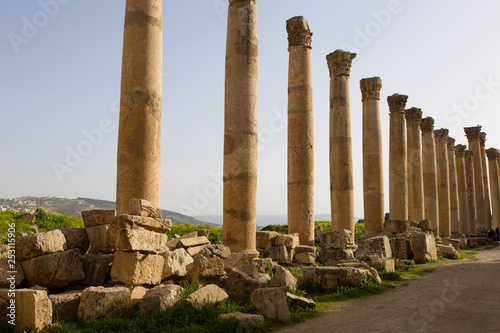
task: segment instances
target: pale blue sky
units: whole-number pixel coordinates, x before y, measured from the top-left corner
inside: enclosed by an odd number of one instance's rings
[[[285,21],[292,16],[303,15],[308,19],[313,35],[312,53],[314,86],[316,213],[329,213],[328,106],[329,79],[325,56],[336,49],[344,48],[358,53],[351,71],[351,102],[356,216],[363,217],[362,185],[361,104],[359,79],[380,75],[383,82],[381,106],[387,208],[388,204],[388,111],[386,97],[396,92],[410,95],[408,105],[422,108],[425,116],[434,116],[437,128],[446,127],[459,143],[467,143],[461,127],[481,124],[488,134],[486,146],[500,147],[500,132],[498,128],[500,97],[500,19],[500,2],[493,0],[394,1],[380,0],[339,1],[335,0],[258,0],[259,20],[259,122],[262,149],[259,153],[258,214],[286,214],[286,125],[288,56]],[[116,183],[117,103],[119,97],[124,9],[125,0],[59,0],[59,8],[44,6],[57,0],[27,1],[0,0],[0,155],[0,197],[35,196],[87,197],[114,200]],[[223,134],[224,74],[227,0],[166,0],[164,4],[164,70],[162,129],[162,208],[192,215],[222,214],[222,189],[215,180],[222,169]],[[103,121],[115,129],[103,135],[80,160],[72,160],[71,172],[57,176],[53,169],[54,162],[64,164],[69,151],[87,147],[84,131],[91,132]],[[26,22],[39,24],[36,31],[26,29]],[[465,105],[461,111],[453,105]]]

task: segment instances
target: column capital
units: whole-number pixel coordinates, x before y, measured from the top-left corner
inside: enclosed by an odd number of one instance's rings
[[[455,146],[455,139],[451,137],[448,137],[447,144],[447,149],[450,150],[454,150]]]
[[[360,80],[360,86],[362,94],[362,99],[363,101],[367,99],[375,99],[380,100],[380,91],[382,87],[382,81],[380,77],[374,77],[370,78],[365,78]]]
[[[449,131],[450,130],[442,128],[434,131],[435,138],[437,142],[442,142],[446,143],[448,139],[448,135]]]
[[[486,133],[485,132],[481,132],[479,138],[481,147],[485,147],[486,135]]]
[[[286,21],[286,28],[288,36],[289,47],[302,47],[311,48],[312,38],[313,33],[310,30],[307,20],[302,16],[296,16]]]
[[[422,112],[420,108],[413,107],[409,109],[408,108],[405,112],[405,115],[407,123],[407,125],[420,125],[420,124],[422,117]]]
[[[486,153],[488,160],[497,160],[499,155],[499,150],[494,148],[490,148],[486,150]]]
[[[464,131],[468,141],[475,141],[480,139],[480,134],[482,126],[477,126],[473,127],[464,127]]]
[[[333,78],[335,76],[349,76],[352,63],[352,61],[356,56],[358,54],[345,51],[339,49],[327,55],[326,58],[330,73],[330,78]]]
[[[404,112],[408,98],[408,96],[406,95],[401,95],[397,93],[387,97],[387,101],[389,106],[390,113],[403,113],[404,115]]]
[[[466,145],[460,144],[455,146],[455,156],[459,158],[463,158],[465,157]]]
[[[421,125],[420,123],[422,133],[432,133],[434,129],[434,119],[431,117],[426,117],[421,120]]]

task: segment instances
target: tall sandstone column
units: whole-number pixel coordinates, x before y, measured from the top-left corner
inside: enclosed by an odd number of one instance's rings
[[[438,189],[439,215],[440,233],[446,238],[451,237],[450,203],[449,174],[449,168],[447,148],[448,133],[448,129],[440,129],[434,131],[436,142],[437,179]]]
[[[448,137],[447,146],[449,169],[449,180],[450,202],[450,210],[451,232],[453,234],[458,234],[460,230],[459,200],[458,194],[455,155],[454,148],[455,150],[455,139]]]
[[[411,108],[405,111],[406,116],[407,132],[407,157],[408,179],[408,219],[419,222],[425,218],[424,209],[423,174],[422,169],[422,150],[421,143],[420,124],[422,117],[422,111],[418,108]]]
[[[464,233],[468,234],[475,234],[477,229],[476,206],[475,186],[474,163],[474,152],[470,150],[465,150],[465,166],[466,172],[467,194],[467,199],[468,221],[468,226]]]
[[[498,167],[497,163],[499,155],[499,150],[494,148],[490,148],[486,150],[486,154],[488,158],[489,174],[490,185],[491,193],[492,221],[492,228],[496,228],[500,226],[500,189],[499,178]]]
[[[433,232],[438,239],[439,237],[439,224],[438,201],[437,178],[436,149],[434,135],[434,119],[431,117],[422,118],[421,124],[422,138],[422,159],[423,171],[424,193],[425,214],[425,218],[429,220],[433,227]]]
[[[397,94],[387,97],[390,113],[390,131],[389,154],[389,211],[391,219],[400,220],[408,220],[408,195],[407,172],[407,156],[406,139],[405,108],[407,102],[408,96]]]
[[[353,183],[352,148],[350,109],[349,78],[352,61],[356,56],[356,54],[341,50],[337,50],[326,56],[330,74],[330,178],[332,230],[346,229],[355,232],[354,202]]]
[[[456,145],[455,148],[456,173],[457,177],[457,186],[459,201],[460,228],[459,233],[464,234],[468,234],[468,209],[467,186],[466,178],[465,159],[465,155],[466,145]]]
[[[117,180],[116,207],[118,214],[127,214],[130,200],[134,198],[146,199],[160,207],[161,173],[161,116],[162,94],[162,30],[163,0],[127,0],[125,16],[123,50],[119,126],[117,164]]]
[[[314,150],[313,117],[312,73],[311,62],[311,41],[312,33],[304,17],[300,16],[287,20],[286,28],[288,33],[289,49],[288,111],[288,233],[298,233],[301,245],[314,246]]]
[[[485,214],[486,210],[484,196],[482,157],[480,141],[481,126],[474,127],[465,127],[464,130],[469,144],[468,149],[474,152],[474,187],[476,211],[476,230],[470,230],[471,233],[476,233],[478,230],[485,231],[487,227],[487,222]]]
[[[480,136],[481,154],[481,158],[483,174],[483,185],[484,191],[485,209],[485,213],[487,228],[487,230],[491,229],[492,225],[491,207],[490,198],[489,182],[488,177],[487,159],[485,149],[486,133],[481,131]]]
[[[382,80],[378,77],[363,79],[359,82],[362,94],[363,110],[362,122],[363,124],[363,177],[364,199],[365,236],[367,239],[376,236],[383,231],[384,217],[384,194],[383,173],[382,140],[380,114],[380,91],[382,87]]]
[[[230,248],[232,252],[245,252],[253,256],[258,255],[256,248],[257,151],[258,141],[258,51],[257,24],[257,6],[255,0],[229,0],[226,55],[225,92],[225,114],[223,188],[223,224],[224,244]]]

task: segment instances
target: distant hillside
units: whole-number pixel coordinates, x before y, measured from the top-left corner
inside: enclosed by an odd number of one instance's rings
[[[46,210],[50,212],[69,215],[72,216],[80,216],[82,211],[90,209],[115,209],[116,205],[113,201],[102,200],[79,197],[77,199],[73,199],[50,197],[45,197],[41,198],[37,197],[20,197],[22,198],[8,199],[0,199],[0,206],[7,207],[13,210],[33,210],[38,207],[42,207]],[[202,224],[218,226],[218,224],[203,221],[189,216],[166,210],[162,210],[163,218],[171,219],[174,224],[185,224],[202,225]]]

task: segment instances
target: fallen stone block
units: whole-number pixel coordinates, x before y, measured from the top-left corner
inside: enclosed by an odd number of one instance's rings
[[[253,259],[254,263],[259,267],[259,271],[262,273],[265,273],[274,266],[273,265],[272,259],[268,258],[256,258],[258,259]]]
[[[75,283],[86,278],[83,268],[82,256],[79,249],[74,249],[69,251],[54,253],[30,259],[21,263],[25,274],[25,284],[30,287],[38,285],[49,289],[65,287]]]
[[[110,224],[112,219],[116,216],[116,210],[107,210],[97,209],[95,210],[86,210],[81,212],[82,219],[86,228],[94,227],[107,224]]]
[[[349,230],[343,229],[344,230],[339,230],[321,233],[320,238],[320,242],[322,250],[350,249],[354,247],[354,237],[353,233]]]
[[[372,267],[379,271],[390,272],[395,272],[395,259],[383,258],[382,258],[371,263]]]
[[[197,308],[201,308],[208,304],[214,304],[225,301],[229,298],[228,294],[222,289],[216,285],[212,284],[207,285],[196,291],[187,297],[186,301],[192,305]]]
[[[139,216],[129,215],[123,214],[115,217],[111,222],[111,227],[117,226],[121,229],[138,229],[150,231],[158,233],[165,233],[171,230],[172,224],[171,220],[167,219],[155,218]]]
[[[438,257],[441,256],[445,258],[453,259],[460,258],[460,254],[459,253],[454,247],[450,245],[436,244],[436,249]]]
[[[78,318],[79,318],[86,322],[92,322],[99,318],[108,318],[120,316],[127,311],[130,298],[130,289],[123,287],[117,287],[107,288],[100,286],[96,287],[89,287],[82,292],[80,304],[78,310]]]
[[[111,270],[111,277],[114,282],[121,282],[130,285],[156,285],[161,283],[161,279],[164,266],[164,259],[162,255],[146,254],[138,252],[131,252],[117,251],[114,256],[114,260]]]
[[[295,247],[295,254],[304,253],[313,253],[315,256],[317,252],[317,248],[315,246],[311,246],[299,245]]]
[[[279,233],[274,231],[257,231],[256,234],[256,247],[267,249],[275,245],[275,240]]]
[[[203,255],[204,257],[209,258],[217,257],[224,260],[228,258],[231,253],[230,249],[222,244],[218,244],[214,245],[213,244],[209,244],[205,246],[204,246],[202,250],[198,253]]]
[[[276,246],[283,245],[288,249],[295,249],[299,244],[299,237],[298,233],[294,233],[292,234],[278,235],[275,240],[275,244]]]
[[[82,256],[83,269],[85,273],[85,279],[79,283],[90,286],[97,286],[101,285],[105,282],[106,278],[111,272],[111,268],[114,258],[114,254],[93,254],[89,253]]]
[[[224,261],[218,258],[205,258],[207,259],[198,260],[186,266],[187,276],[192,281],[198,282],[203,285],[210,284],[217,284],[221,276],[225,275],[224,266]]]
[[[432,233],[433,231],[432,223],[427,219],[426,219],[419,222],[417,227],[421,229],[423,232]]]
[[[361,267],[338,266],[334,267],[305,267],[303,273],[303,283],[315,285],[326,291],[332,291],[341,286],[348,287],[357,286],[362,281],[367,278],[369,280],[377,283],[381,282],[379,275],[375,269],[368,267],[365,268]]]
[[[410,237],[411,245],[414,256],[415,261],[420,264],[424,263],[429,260],[436,260],[437,258],[436,244],[434,235],[432,234],[421,232],[411,232]]]
[[[269,287],[286,287],[295,290],[297,286],[297,280],[290,271],[289,271],[281,266],[278,265],[276,268],[276,273],[275,271],[274,275],[269,284]]]
[[[140,314],[142,315],[151,311],[159,309],[165,310],[173,305],[180,300],[183,288],[177,285],[173,284],[169,284],[165,285],[160,285],[148,290],[140,302]]]
[[[383,236],[376,236],[378,237],[373,237],[365,241],[365,250],[376,254],[381,258],[390,258],[392,257],[392,253],[389,239],[387,237]]]
[[[16,263],[13,268],[10,267],[11,263],[7,262],[9,261],[0,260],[0,288],[7,288],[14,289],[18,287],[25,278],[24,271],[21,264],[17,262]],[[8,273],[10,272],[17,272],[15,273]],[[12,280],[12,274],[14,277]]]
[[[250,298],[251,302],[259,312],[269,319],[283,321],[287,321],[291,319],[291,315],[289,309],[288,309],[286,288],[262,288],[256,290],[251,294]]]
[[[251,326],[263,323],[265,322],[264,316],[260,315],[253,314],[249,314],[238,312],[231,312],[233,313],[222,314],[218,315],[217,319],[219,323],[223,323],[222,322],[231,318],[234,318],[239,322],[245,325]]]
[[[69,250],[77,248],[81,250],[81,254],[85,254],[89,250],[90,244],[87,233],[85,228],[48,228],[47,231],[60,230],[63,234],[66,240],[66,245],[65,250]]]
[[[110,253],[114,251],[114,249],[108,236],[109,224],[102,225],[86,228],[87,235],[90,243],[90,247],[89,252],[94,254],[103,253]]]
[[[170,240],[167,242],[167,246],[170,247],[177,247],[178,243],[181,239],[184,239],[198,237],[198,233],[199,232],[195,231],[188,234],[186,234],[182,236],[174,237]]]
[[[443,238],[442,241],[443,245],[448,245],[452,246],[457,250],[461,248],[462,248],[462,243],[461,239],[451,239]]]
[[[77,317],[82,291],[77,290],[75,291],[70,291],[58,294],[52,294],[48,296],[52,304],[52,317],[54,321],[67,321],[65,322],[73,321]]]
[[[399,238],[391,238],[390,241],[392,255],[394,258],[403,259],[412,259],[413,257],[413,253],[411,249],[411,243],[409,239]]]
[[[296,253],[294,257],[294,261],[297,263],[306,265],[310,265],[315,263],[316,259],[316,255],[310,252],[303,252],[301,253]]]
[[[110,225],[108,232],[108,238],[113,249],[125,251],[137,251],[153,253],[163,253],[167,248],[167,237],[165,233],[170,227],[156,219],[129,215],[118,215]]]
[[[165,252],[161,254],[164,259],[164,263],[162,275],[162,280],[164,280],[176,277],[185,277],[187,274],[186,266],[194,262],[193,258],[187,253],[185,249],[181,248],[171,251]]]
[[[233,268],[238,267],[245,266],[249,265],[253,263],[253,258],[247,254],[243,252],[237,252],[235,253],[230,253],[227,259],[224,260],[224,270],[229,274],[232,270]]]
[[[162,218],[162,210],[154,204],[146,200],[142,199],[131,199],[129,206],[129,215],[133,215],[138,216],[156,218]]]
[[[289,302],[291,305],[295,305],[304,308],[314,308],[316,307],[316,303],[312,300],[308,298],[297,296],[288,292],[287,293],[287,298]]]
[[[129,289],[130,293],[129,308],[132,308],[135,304],[139,303],[149,289],[141,285],[132,286],[128,285],[122,285],[125,287]]]
[[[60,230],[54,230],[48,232],[32,234],[32,235],[17,237],[15,238],[16,250],[15,256],[18,261],[22,261],[41,256],[58,252],[63,252],[66,245],[66,239]]]
[[[354,254],[352,250],[353,249],[340,249],[336,250],[321,250],[319,253],[318,257],[318,261],[325,264],[330,264],[330,265],[340,261],[351,260],[355,259],[354,258]]]
[[[17,289],[15,295],[15,322],[16,324],[14,328],[16,331],[20,331],[32,329],[36,329],[43,330],[52,323],[52,304],[47,294],[47,290],[21,289]],[[7,302],[11,302],[11,298],[2,293],[1,298],[5,298]]]
[[[242,266],[238,267],[239,271],[240,270],[251,277],[260,282],[262,287],[265,287],[267,284],[271,279],[269,275],[265,273],[261,273],[259,266],[255,263],[250,264],[252,265]]]
[[[389,220],[384,222],[384,231],[387,232],[394,234],[401,233],[408,233],[410,230],[410,222],[407,220]]]
[[[196,237],[192,238],[181,239],[177,245],[177,247],[181,247],[186,249],[194,247],[198,247],[201,246],[202,248],[208,244],[210,244],[210,241],[204,236],[200,237]]]
[[[225,282],[225,289],[229,292],[229,296],[234,299],[239,300],[244,300],[249,298],[253,291],[262,287],[261,283],[236,267],[231,272]]]
[[[271,259],[280,263],[290,261],[289,253],[285,245],[277,245],[279,246],[274,246],[270,248],[266,251],[265,256],[271,258]]]

